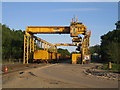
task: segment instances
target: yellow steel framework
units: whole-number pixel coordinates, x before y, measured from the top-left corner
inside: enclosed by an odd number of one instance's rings
[[[81,42],[82,41],[82,37],[73,37],[72,42]]]
[[[72,44],[68,43],[58,43],[53,45],[58,46],[77,46],[77,43],[70,43]]]
[[[90,41],[90,37],[91,33],[89,30],[84,36],[82,43],[82,48],[81,46],[82,51],[81,49],[82,53],[81,51],[82,56],[82,60],[85,60],[84,56],[87,55],[91,56],[90,55],[89,46]],[[82,61],[82,63],[83,63],[83,62]]]
[[[90,54],[89,53],[89,42],[90,34],[89,34],[86,26],[84,26],[80,21],[79,23],[77,19],[76,18],[76,22],[73,18],[72,21],[70,25],[71,26],[28,26],[26,29],[24,37],[24,62],[22,63],[27,64],[29,59],[31,59],[33,55],[32,55],[35,50],[37,49],[37,45],[35,41],[38,40],[40,43],[41,41],[41,47],[43,46],[45,47],[43,47],[44,49],[45,50],[50,50],[47,48],[53,47],[54,51],[53,49],[53,52],[57,53],[57,48],[55,47],[60,45],[67,46],[77,46],[81,48],[82,56]],[[33,35],[38,33],[41,34],[70,34],[71,37],[73,37],[72,41],[76,43],[68,44],[59,44],[53,45],[47,42],[46,41],[39,38]],[[84,38],[79,37],[80,34],[84,35]],[[75,44],[78,43],[80,44]],[[82,59],[84,59],[83,57]]]
[[[25,33],[24,38],[24,62],[22,62],[28,64],[28,60],[31,59],[32,59],[33,54],[34,50],[35,52],[36,46],[34,42],[34,38],[31,36],[27,36]]]
[[[36,49],[37,51],[37,46],[35,42],[35,40],[39,40],[37,41],[41,42],[41,49],[43,47],[45,48],[43,49],[48,51],[48,47],[53,47],[54,48],[52,52],[58,53],[57,52],[56,46],[51,44],[46,41],[39,38],[31,34],[26,33],[24,36],[24,59],[23,63],[26,64],[28,64],[29,59],[32,59],[33,58],[33,54]],[[42,45],[43,43],[43,46]]]

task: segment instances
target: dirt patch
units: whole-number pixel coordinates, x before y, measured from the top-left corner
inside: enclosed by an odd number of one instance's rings
[[[87,75],[93,75],[98,77],[103,78],[110,80],[118,80],[120,77],[119,73],[115,73],[110,71],[101,70],[97,69],[90,68],[92,69],[87,69],[83,72]]]

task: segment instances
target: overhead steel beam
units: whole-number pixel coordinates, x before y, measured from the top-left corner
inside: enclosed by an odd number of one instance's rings
[[[77,43],[71,43],[73,44],[67,43],[57,43],[53,45],[58,46],[77,46]]]
[[[36,33],[43,34],[69,34],[70,32],[70,27],[68,26],[28,26],[26,29],[27,32],[33,34],[38,34]]]

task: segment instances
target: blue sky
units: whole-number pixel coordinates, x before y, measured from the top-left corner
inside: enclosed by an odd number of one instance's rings
[[[118,18],[118,3],[116,2],[55,2],[57,3],[53,2],[30,2],[3,2],[2,5],[2,23],[7,25],[8,26],[12,29],[18,30],[19,29],[25,30],[26,28],[26,26],[69,26],[70,24],[70,22],[74,15],[75,15],[78,17],[79,21],[83,23],[88,29],[92,31],[92,34],[90,43],[91,47],[93,45],[100,44],[100,36],[103,35],[109,31],[115,29],[115,23],[117,22]],[[45,35],[40,34],[36,36],[38,36],[43,39],[51,43],[72,43],[71,41],[72,39],[68,33],[68,35],[50,34],[52,35],[44,34]],[[75,47],[71,47],[68,46],[64,47],[60,47],[69,49],[69,51],[75,51]]]

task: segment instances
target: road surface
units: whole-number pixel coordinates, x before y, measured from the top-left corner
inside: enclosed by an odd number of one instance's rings
[[[33,68],[35,69],[28,69],[30,70],[16,72],[3,76],[3,84],[2,82],[3,88],[118,88],[118,81],[114,80],[109,80],[101,78],[94,76],[92,76],[86,75],[82,72],[86,69],[96,65],[96,64],[85,65],[75,64],[66,64],[60,63],[62,64],[49,64],[43,67]]]

